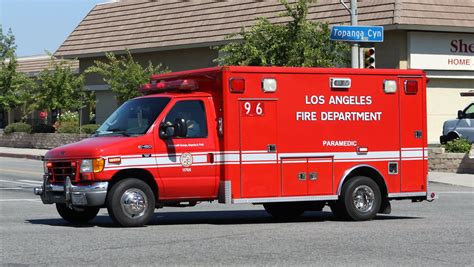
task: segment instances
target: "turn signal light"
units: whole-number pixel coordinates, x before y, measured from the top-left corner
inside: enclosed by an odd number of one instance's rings
[[[113,158],[108,158],[108,163],[115,164],[120,164],[121,162],[121,157],[111,157]]]

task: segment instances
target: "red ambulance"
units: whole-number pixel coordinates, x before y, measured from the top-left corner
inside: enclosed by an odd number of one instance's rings
[[[34,189],[45,204],[55,203],[61,217],[72,223],[82,223],[92,220],[101,208],[106,207],[113,220],[121,226],[141,226],[150,221],[156,208],[168,206],[193,206],[200,202],[211,201],[227,204],[249,203],[260,204],[275,218],[292,219],[309,210],[320,210],[327,204],[336,216],[351,220],[370,220],[378,213],[390,213],[390,200],[410,199],[414,201],[431,200],[435,197],[428,189],[428,175],[426,125],[426,76],[422,71],[414,70],[259,67],[216,67],[196,70],[154,75],[149,83],[139,88],[144,95],[127,101],[108,118],[91,138],[50,150],[44,157],[45,173],[43,186]]]

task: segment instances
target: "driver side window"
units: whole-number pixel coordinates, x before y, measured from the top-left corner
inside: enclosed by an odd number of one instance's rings
[[[165,119],[165,124],[170,125],[177,119],[183,119],[186,123],[187,129],[187,133],[185,138],[206,138],[208,135],[207,125],[204,104],[201,100],[186,100],[177,102],[167,115]]]

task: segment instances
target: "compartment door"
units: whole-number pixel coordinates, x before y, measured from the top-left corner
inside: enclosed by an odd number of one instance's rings
[[[426,133],[423,126],[424,122],[423,116],[425,112],[425,108],[423,101],[423,90],[421,90],[422,82],[419,78],[399,78],[400,95],[400,124],[401,164],[400,168],[401,178],[401,192],[418,192],[426,190],[426,179],[424,171],[423,148],[426,137]],[[414,92],[415,82],[417,87],[416,92]]]
[[[240,135],[241,191],[242,198],[273,197],[278,195],[280,187],[280,181],[278,175],[277,146],[277,102],[272,100],[264,100],[266,99],[257,100],[253,99],[249,100],[244,99],[239,100],[240,118]]]
[[[308,195],[331,195],[333,186],[333,157],[323,157],[319,158],[308,158]]]

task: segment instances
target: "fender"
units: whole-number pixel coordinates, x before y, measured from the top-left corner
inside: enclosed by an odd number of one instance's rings
[[[362,164],[354,166],[353,167],[345,171],[339,183],[337,193],[338,197],[341,193],[342,187],[347,177],[354,171],[360,168],[364,168],[365,167],[369,168],[373,170],[382,177],[382,178],[385,188],[387,188],[387,186],[385,180],[381,174],[377,169],[370,165],[365,164]],[[381,189],[382,191],[382,188]]]

